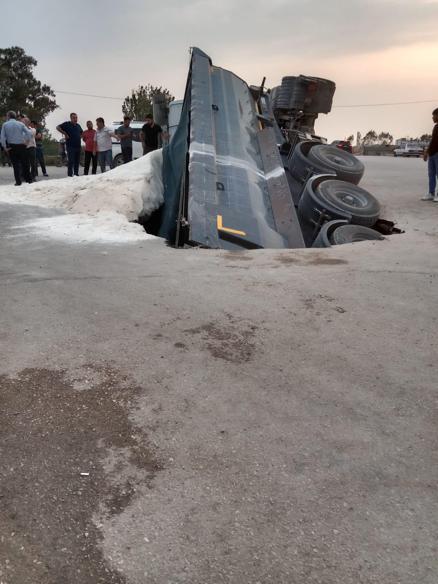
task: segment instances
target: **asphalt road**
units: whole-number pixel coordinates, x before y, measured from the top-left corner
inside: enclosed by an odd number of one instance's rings
[[[52,166],[47,168],[47,172],[49,175],[48,177],[44,177],[39,173],[38,181],[52,180],[56,178],[63,178],[67,176],[67,171],[66,167],[60,167]],[[8,166],[0,166],[0,185],[14,184],[14,180],[13,169]]]
[[[50,215],[49,210],[0,204],[1,361],[0,478],[0,581],[4,584],[181,584],[405,584],[437,582],[437,346],[438,204],[419,202],[426,187],[425,164],[419,160],[367,158],[364,184],[384,203],[384,217],[397,220],[407,232],[385,240],[321,250],[266,251],[231,253],[203,250],[173,250],[158,240],[126,245],[68,245],[16,231],[15,227],[30,217]]]
[[[37,178],[38,182],[42,182],[47,180],[51,180],[59,178],[65,178],[67,175],[67,167],[48,166],[47,169],[48,177],[43,177],[39,168],[39,175]],[[14,180],[13,169],[7,166],[0,166],[0,185],[14,184]],[[84,173],[82,166],[80,169],[80,174]]]

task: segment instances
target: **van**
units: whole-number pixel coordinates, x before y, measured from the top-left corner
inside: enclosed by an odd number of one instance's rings
[[[419,157],[423,156],[424,152],[424,147],[421,143],[415,142],[405,142],[407,143],[402,143],[397,146],[393,151],[394,157]]]

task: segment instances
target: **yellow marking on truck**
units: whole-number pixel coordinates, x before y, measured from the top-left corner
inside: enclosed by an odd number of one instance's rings
[[[246,236],[246,232],[226,227],[223,226],[223,220],[222,215],[217,215],[217,227],[218,231],[221,231],[241,236]]]

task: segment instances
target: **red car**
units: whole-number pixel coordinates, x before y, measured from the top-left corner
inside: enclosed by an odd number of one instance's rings
[[[354,152],[353,151],[351,143],[349,141],[341,140],[336,140],[332,142],[332,145],[336,146],[336,147],[346,151],[350,153]]]

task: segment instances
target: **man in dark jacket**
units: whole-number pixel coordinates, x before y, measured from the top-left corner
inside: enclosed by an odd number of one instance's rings
[[[157,149],[162,146],[162,129],[159,125],[154,122],[152,114],[148,114],[145,118],[145,122],[140,133],[140,137],[142,142],[143,150],[144,155]]]
[[[44,129],[42,126],[38,125],[36,121],[32,121],[31,126],[36,129],[35,141],[36,143],[36,151],[37,167],[36,174],[38,177],[38,163],[41,168],[44,177],[48,177],[48,176],[45,164],[43,144],[43,135]]]
[[[68,161],[68,176],[72,177],[74,172],[74,176],[79,176],[79,169],[81,150],[81,139],[83,131],[81,127],[78,123],[78,117],[76,113],[70,113],[70,120],[58,125],[56,129],[63,134],[66,140],[66,145]]]
[[[428,147],[425,152],[424,156],[424,160],[428,162],[429,188],[429,192],[421,198],[423,199],[421,200],[438,202],[438,194],[435,189],[436,188],[438,173],[438,107],[432,113],[432,118],[435,125],[432,132],[432,137]]]

